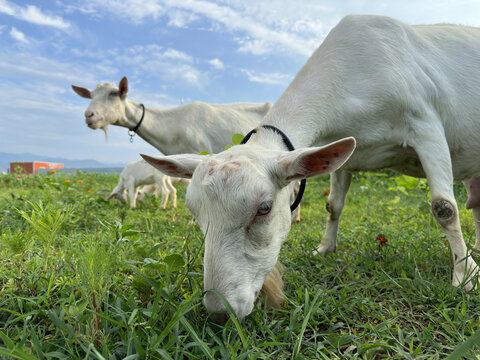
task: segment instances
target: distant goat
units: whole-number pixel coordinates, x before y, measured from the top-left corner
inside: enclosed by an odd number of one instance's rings
[[[391,168],[411,176],[426,177],[429,183],[432,212],[447,237],[453,257],[452,284],[470,290],[477,282],[478,267],[463,239],[453,187],[454,178],[464,180],[468,194],[467,208],[472,209],[477,233],[475,248],[480,249],[480,29],[447,24],[411,26],[391,18],[379,16],[346,16],[328,35],[265,117],[248,142],[207,158],[192,154],[154,158],[145,156],[151,163],[172,176],[193,177],[186,195],[186,202],[205,234],[204,281],[206,309],[220,322],[226,319],[224,304],[211,289],[218,291],[226,298],[240,319],[252,312],[255,299],[263,287],[269,301],[281,303],[282,295],[278,287],[272,292],[272,283],[281,286],[276,265],[281,247],[290,230],[290,185],[292,181],[333,171],[327,205],[328,215],[325,234],[317,249],[318,255],[336,251],[338,226],[353,172]],[[280,128],[298,150],[287,151]]]
[[[126,195],[127,189],[130,202],[130,208],[135,209],[138,196],[143,197],[144,193],[154,193],[157,198],[159,191],[161,194],[161,201],[160,208],[165,209],[170,193],[172,196],[172,207],[175,208],[177,204],[177,196],[175,187],[172,185],[175,183],[184,182],[188,184],[189,180],[176,178],[172,178],[159,171],[143,160],[128,163],[121,172],[119,182],[112,192],[107,198],[107,201],[114,197],[124,203],[126,202]],[[147,187],[138,191],[138,187],[144,185]]]
[[[226,145],[231,144],[232,135],[236,133],[246,134],[251,128],[256,127],[272,106],[272,102],[256,103],[210,104],[197,101],[167,110],[163,110],[145,107],[141,104],[127,99],[128,87],[128,79],[124,76],[117,87],[111,83],[98,84],[92,92],[85,88],[72,85],[73,90],[80,96],[92,100],[85,113],[85,120],[88,126],[93,129],[103,129],[106,134],[108,125],[115,125],[125,127],[135,132],[146,141],[166,155],[185,153],[198,153],[206,151],[216,153],[223,151]]]

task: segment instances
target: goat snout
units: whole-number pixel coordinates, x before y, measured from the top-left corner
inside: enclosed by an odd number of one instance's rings
[[[217,312],[209,315],[209,319],[213,322],[219,325],[225,325],[229,317],[228,313],[224,312]]]
[[[85,113],[85,120],[87,125],[90,126],[95,122],[95,113],[92,111],[88,111],[88,109]]]

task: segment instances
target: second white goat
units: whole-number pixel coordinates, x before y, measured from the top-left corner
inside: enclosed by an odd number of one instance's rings
[[[118,185],[114,188],[112,192],[107,198],[109,200],[114,197],[124,203],[127,201],[127,190],[130,204],[130,209],[135,209],[138,197],[142,198],[144,193],[154,193],[157,198],[159,193],[161,193],[161,201],[160,208],[165,209],[168,201],[169,195],[172,194],[172,207],[176,208],[177,199],[176,188],[172,185],[186,179],[181,179],[169,177],[153,167],[144,160],[140,160],[127,164],[121,173]],[[142,190],[137,190],[141,185],[146,185]]]

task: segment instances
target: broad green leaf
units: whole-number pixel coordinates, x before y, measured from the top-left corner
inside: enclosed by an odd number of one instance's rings
[[[405,175],[401,175],[403,176],[395,177],[395,181],[398,186],[402,186],[406,188],[411,190],[416,188],[419,185],[420,181],[418,178],[412,177]]]
[[[164,258],[164,262],[168,267],[170,271],[175,271],[184,266],[185,263],[183,257],[178,254],[171,254],[173,255],[169,255]]]
[[[232,143],[235,145],[239,145],[242,141],[244,139],[244,135],[237,133],[232,136]]]

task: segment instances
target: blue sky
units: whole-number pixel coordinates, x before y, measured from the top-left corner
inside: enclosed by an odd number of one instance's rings
[[[216,1],[194,0],[144,0],[22,1],[0,0],[0,152],[22,153],[27,152],[45,156],[58,156],[74,159],[93,159],[105,162],[130,162],[138,159],[140,152],[155,154],[156,150],[137,136],[131,145],[125,128],[110,126],[108,142],[102,131],[86,128],[83,114],[89,102],[71,91],[71,84],[92,88],[101,82],[118,82],[125,74],[129,79],[129,97],[150,107],[169,108],[196,100],[215,103],[276,101],[310,55],[339,20],[347,14],[378,14],[392,16],[410,24],[448,22],[480,27],[480,0],[405,0],[401,1],[355,0],[290,0],[232,0]]]

